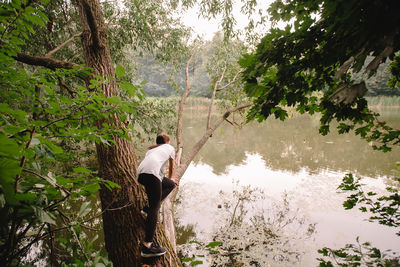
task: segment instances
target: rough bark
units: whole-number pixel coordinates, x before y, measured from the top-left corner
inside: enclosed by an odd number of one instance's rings
[[[106,146],[101,144],[96,145],[99,165],[99,176],[119,184],[121,189],[111,191],[105,188],[101,188],[100,195],[103,211],[103,223],[106,249],[114,266],[139,266],[145,263],[152,266],[182,266],[178,258],[172,249],[161,226],[157,228],[155,242],[168,248],[168,252],[164,257],[154,258],[146,262],[140,259],[140,243],[144,236],[144,219],[140,214],[140,208],[144,206],[145,195],[135,179],[136,173],[135,151],[133,142],[114,136],[115,145]],[[105,77],[114,77],[115,73],[111,60],[107,37],[107,32],[101,7],[98,0],[78,0],[78,6],[80,11],[82,27],[82,43],[86,65],[94,69],[95,74]],[[109,97],[118,95],[118,90],[115,82],[112,78],[108,83],[102,85],[103,93]],[[123,128],[124,124],[116,116],[107,121],[115,127]]]

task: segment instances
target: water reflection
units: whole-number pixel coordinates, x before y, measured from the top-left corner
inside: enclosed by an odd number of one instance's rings
[[[217,207],[225,204],[219,192],[229,193],[233,191],[232,181],[238,181],[238,186],[248,186],[262,190],[264,199],[257,201],[257,207],[250,209],[264,208],[273,205],[278,206],[287,201],[293,209],[298,211],[301,218],[306,218],[308,225],[315,223],[315,233],[312,238],[300,242],[305,250],[298,254],[298,266],[316,266],[317,249],[327,246],[334,248],[342,247],[347,243],[353,243],[358,235],[361,242],[371,241],[373,245],[383,250],[389,249],[400,251],[400,243],[394,229],[374,223],[367,222],[367,216],[356,209],[347,211],[343,209],[342,204],[347,195],[336,193],[336,189],[347,172],[352,172],[358,176],[363,176],[368,189],[383,193],[390,176],[396,175],[396,162],[400,157],[400,151],[396,149],[389,153],[374,151],[370,145],[352,134],[340,135],[334,132],[325,137],[318,134],[319,121],[317,117],[303,116],[295,116],[284,122],[271,119],[262,124],[247,125],[241,130],[226,125],[217,131],[195,159],[182,179],[179,194],[180,201],[176,207],[176,217],[180,227],[190,226],[191,238],[205,242],[211,241],[225,224],[221,223],[227,216]],[[185,145],[189,145],[199,138],[204,121],[201,115],[192,115],[185,118],[187,127],[184,131]],[[400,127],[400,118],[390,113],[388,117],[396,127]],[[296,236],[299,231],[287,229],[290,234]],[[266,216],[271,214],[271,209],[264,209]],[[243,229],[247,229],[246,225],[242,225]]]
[[[286,199],[293,209],[297,210],[300,217],[307,218],[308,224],[316,223],[316,233],[311,240],[301,242],[303,248],[307,248],[299,259],[298,266],[312,266],[316,264],[317,250],[325,246],[336,248],[342,247],[347,243],[353,243],[358,235],[361,241],[371,241],[373,245],[382,249],[392,249],[396,251],[400,250],[399,238],[395,234],[395,229],[366,221],[367,216],[357,210],[345,211],[341,205],[345,199],[345,195],[335,193],[337,187],[340,183],[344,173],[325,170],[318,173],[310,173],[304,169],[298,172],[271,170],[259,154],[246,154],[246,160],[241,164],[228,166],[224,172],[218,175],[214,173],[211,166],[201,163],[191,165],[187,171],[181,182],[179,194],[180,201],[176,206],[176,215],[179,226],[191,225],[196,236],[191,239],[207,242],[213,240],[222,225],[220,220],[226,220],[226,215],[217,206],[224,206],[227,200],[221,197],[220,191],[225,192],[225,195],[232,196],[233,187],[232,181],[238,181],[238,186],[249,186],[262,190],[264,199],[257,202],[257,206],[250,209],[254,211],[261,207],[265,210],[267,215],[272,215],[268,207],[281,205]],[[364,178],[364,182],[368,184],[368,188],[381,193],[385,187],[384,179]],[[285,235],[297,236],[300,231],[288,229]]]
[[[390,153],[375,152],[370,145],[352,133],[339,135],[333,127],[332,132],[326,136],[318,135],[319,121],[318,116],[296,115],[284,122],[272,118],[263,123],[252,123],[240,129],[235,128],[228,124],[223,125],[213,136],[195,159],[195,163],[201,162],[211,166],[216,174],[223,173],[228,165],[239,165],[246,157],[246,153],[261,155],[262,159],[274,170],[285,170],[296,172],[305,169],[309,172],[316,173],[323,169],[345,172],[351,172],[368,177],[394,175],[396,171],[394,163],[400,158],[400,149],[396,148]],[[184,141],[188,148],[201,136],[205,118],[198,114],[192,113],[185,118]],[[400,119],[395,120],[392,116],[385,115],[394,125],[400,128]]]
[[[212,266],[269,266],[270,262],[274,266],[293,266],[300,262],[308,248],[303,244],[313,236],[315,225],[308,222],[307,218],[298,213],[298,209],[293,208],[284,196],[282,201],[278,203],[265,198],[265,194],[262,190],[248,186],[239,186],[237,182],[233,187],[232,191],[226,192],[222,191],[219,195],[219,201],[223,203],[218,205],[218,215],[215,219],[215,223],[211,235],[212,240],[221,242],[217,249],[218,253],[210,255],[208,260]],[[182,245],[180,249],[186,252],[190,258],[193,255],[205,254],[197,245],[197,252],[193,252],[193,245],[189,244]],[[293,232],[298,233],[293,236]]]

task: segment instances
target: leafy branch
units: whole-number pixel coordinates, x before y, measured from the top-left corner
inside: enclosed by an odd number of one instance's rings
[[[381,224],[393,227],[400,227],[400,198],[398,190],[398,186],[400,185],[400,179],[395,177],[393,181],[397,183],[397,189],[395,186],[386,188],[389,195],[372,198],[377,195],[375,192],[365,192],[363,189],[360,178],[355,179],[352,174],[347,174],[343,179],[342,184],[337,187],[343,191],[353,192],[342,205],[347,209],[351,209],[358,205],[362,205],[359,209],[363,212],[369,212],[376,215],[369,217],[369,221],[377,221]],[[400,231],[396,234],[400,236]]]

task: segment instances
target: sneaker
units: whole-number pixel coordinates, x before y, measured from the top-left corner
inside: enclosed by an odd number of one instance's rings
[[[141,256],[146,258],[149,257],[154,257],[163,255],[166,253],[166,249],[162,247],[156,246],[153,244],[148,248],[142,244],[141,251]]]

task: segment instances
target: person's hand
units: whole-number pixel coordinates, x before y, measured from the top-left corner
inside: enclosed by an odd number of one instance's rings
[[[179,182],[175,179],[171,179],[175,184],[177,187],[179,184]]]

